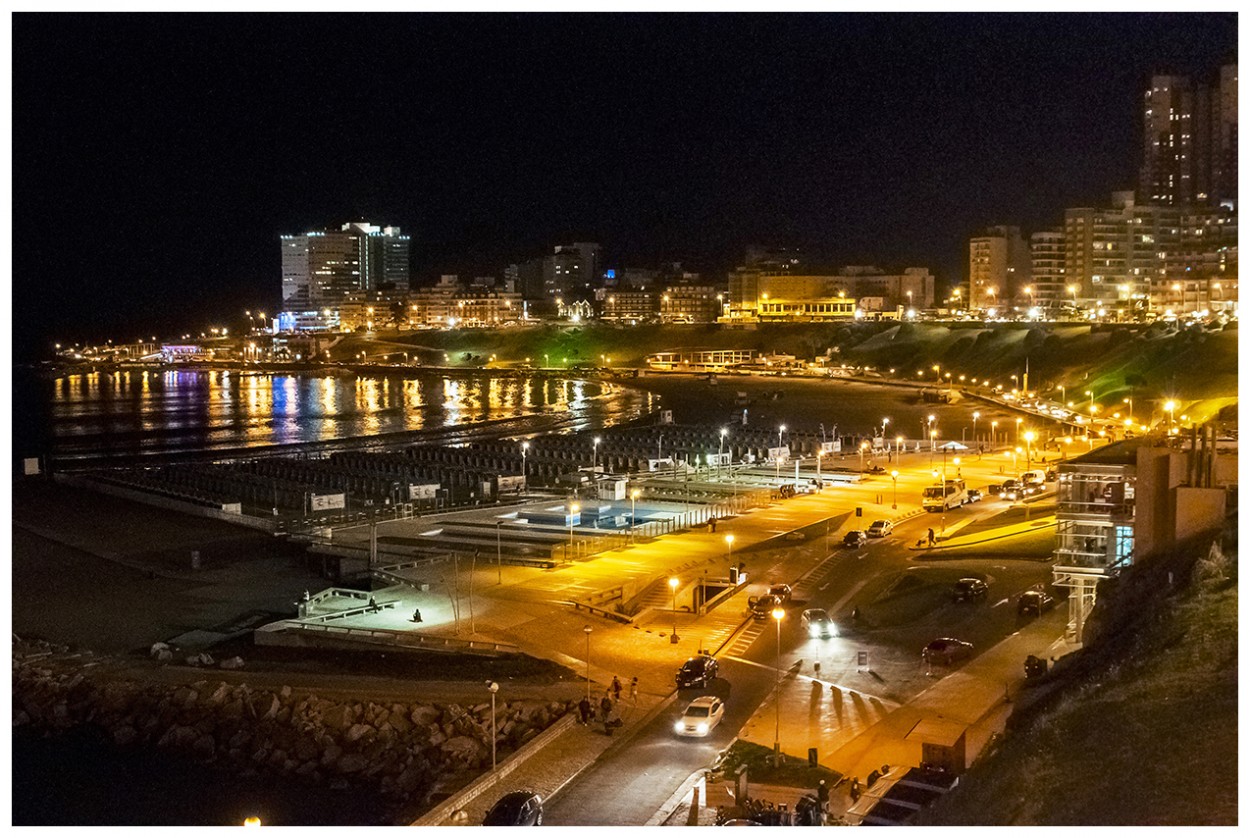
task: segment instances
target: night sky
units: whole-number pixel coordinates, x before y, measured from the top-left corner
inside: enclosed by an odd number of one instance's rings
[[[1236,57],[1236,15],[710,14],[678,15],[259,15],[63,14],[13,14],[13,315],[17,356],[47,352],[52,340],[123,339],[221,324],[249,307],[276,310],[280,284],[279,235],[354,219],[397,225],[412,234],[414,282],[429,283],[441,273],[492,274],[575,239],[601,242],[608,266],[648,267],[672,259],[720,280],[750,242],[802,247],[833,264],[928,265],[942,285],[962,279],[969,236],[990,223],[1017,223],[1029,231],[1060,223],[1063,207],[1107,203],[1110,190],[1134,187],[1139,159],[1139,100],[1152,72],[1210,73]]]

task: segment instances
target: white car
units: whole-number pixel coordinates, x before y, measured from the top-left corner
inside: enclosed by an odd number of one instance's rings
[[[702,696],[692,701],[685,710],[681,718],[675,725],[675,731],[678,735],[703,737],[708,735],[723,718],[724,710],[724,704],[720,698],[713,696]]]
[[[884,537],[890,535],[893,527],[892,522],[886,520],[876,520],[867,528],[867,535],[870,537]]]
[[[837,629],[825,609],[806,609],[801,616],[801,627],[807,631],[810,637],[828,638],[837,636]]]

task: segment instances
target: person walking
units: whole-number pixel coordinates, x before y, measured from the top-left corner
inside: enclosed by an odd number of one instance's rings
[[[592,709],[591,704],[588,698],[584,697],[579,702],[578,707],[580,715],[580,723],[583,725],[587,725],[589,721]]]
[[[632,703],[636,703],[638,695],[638,679],[635,675],[631,680],[629,696]]]
[[[600,707],[602,715],[605,720],[609,718],[613,705],[613,703],[609,695],[605,693],[600,703]]]
[[[829,799],[829,790],[825,780],[821,779],[816,790],[816,797],[823,822],[823,815],[827,812],[827,808]]]
[[[614,676],[611,684],[611,688],[615,702],[619,703],[623,687],[618,677]]]
[[[935,542],[935,534],[933,528],[928,528],[927,533],[928,546],[932,547]]]

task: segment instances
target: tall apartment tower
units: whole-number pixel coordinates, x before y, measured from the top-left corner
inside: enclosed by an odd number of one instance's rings
[[[1027,304],[1031,302],[1024,290],[1031,278],[1031,256],[1029,246],[1022,236],[1019,228],[1014,226],[997,226],[988,228],[984,234],[970,240],[968,307],[974,309],[988,309],[1018,301]]]
[[[1236,65],[1225,65],[1213,85],[1194,81],[1186,76],[1158,75],[1152,78],[1143,100],[1143,154],[1138,194],[1143,203],[1150,205],[1179,206],[1213,204],[1236,199],[1237,97]]]
[[[543,284],[545,294],[552,299],[588,299],[593,293],[593,288],[599,272],[600,247],[597,243],[585,242],[576,242],[571,245],[556,246],[551,254],[543,260]]]
[[[1147,307],[1152,287],[1165,272],[1167,261],[1178,247],[1180,210],[1176,207],[1135,204],[1133,191],[1112,193],[1112,208],[1070,208],[1065,211],[1065,280],[1076,288],[1075,294],[1082,304],[1107,305],[1129,302],[1138,307]]]
[[[282,261],[282,296],[284,310],[296,310],[336,306],[349,294],[360,291],[408,290],[410,280],[410,237],[403,235],[398,227],[380,227],[364,222],[351,222],[336,228],[330,227],[297,235],[281,235]]]
[[[1030,237],[1032,296],[1038,305],[1053,311],[1061,307],[1065,300],[1074,302],[1076,287],[1066,283],[1065,254],[1065,236],[1063,230],[1034,232]]]

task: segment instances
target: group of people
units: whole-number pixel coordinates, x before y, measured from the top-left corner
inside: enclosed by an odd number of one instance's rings
[[[605,731],[610,735],[616,727],[620,727],[623,723],[615,706],[620,703],[624,688],[618,677],[614,676],[611,684],[605,691],[598,703],[598,718],[604,725]],[[578,706],[581,725],[588,725],[595,716],[595,709],[587,695],[581,699]],[[638,689],[638,678],[633,676],[629,689],[629,697],[631,701],[636,702]]]

